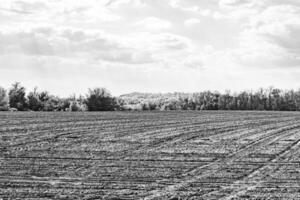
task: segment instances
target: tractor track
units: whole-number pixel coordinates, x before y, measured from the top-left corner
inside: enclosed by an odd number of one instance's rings
[[[220,160],[217,162],[213,162],[194,169],[189,172],[185,175],[183,180],[180,180],[180,182],[171,186],[169,186],[162,191],[158,191],[156,190],[152,191],[150,195],[145,198],[145,200],[156,199],[161,199],[169,195],[173,194],[178,190],[181,188],[185,187],[189,184],[194,182],[204,177],[206,171],[204,171],[205,169],[209,171],[213,169],[218,169],[219,167],[219,163],[227,164],[233,161],[234,160],[244,156],[250,151],[259,146],[264,145],[269,141],[270,141],[274,142],[276,140],[278,140],[294,133],[288,132],[294,129],[300,128],[300,125],[294,125],[292,126],[287,126],[278,130],[272,131],[272,132],[257,140],[249,143],[248,145],[229,155],[224,159]],[[272,139],[277,136],[279,136],[273,141],[272,141]],[[200,172],[200,175],[196,175],[199,174]]]

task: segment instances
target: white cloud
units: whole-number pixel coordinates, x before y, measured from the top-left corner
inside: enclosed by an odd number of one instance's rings
[[[107,6],[116,8],[117,7],[126,5],[129,6],[127,5],[137,8],[142,8],[146,6],[146,2],[145,4],[142,0],[107,0],[107,3],[104,5]]]
[[[171,27],[171,23],[169,21],[160,19],[155,17],[147,17],[147,18],[137,22],[136,25],[139,26],[144,27],[146,30],[151,31],[160,31],[168,29]]]
[[[178,8],[180,5],[180,0],[169,0],[169,5],[174,8]]]
[[[218,11],[209,9],[197,9],[197,12],[203,17],[213,18],[213,19],[217,20],[225,18],[225,16]]]
[[[220,6],[223,7],[230,7],[243,6],[248,5],[254,2],[255,1],[249,0],[220,0],[219,3]]]
[[[299,55],[300,51],[300,39],[297,37],[300,33],[300,10],[297,6],[276,5],[266,8],[262,12],[251,19],[248,26],[240,35],[240,40],[241,48],[235,51],[245,62],[255,63],[255,65],[262,64],[278,67],[298,66],[300,63],[300,59]]]
[[[98,62],[99,59],[107,61],[114,62],[138,64],[152,62],[151,55],[147,54],[147,52],[143,50],[138,50],[123,44],[123,37],[117,37],[100,32],[89,32],[84,30],[68,29],[69,28],[56,30],[52,27],[40,27],[29,30],[26,32],[20,32],[16,30],[14,32],[4,33],[0,33],[0,54],[14,54],[18,53],[27,55],[46,56],[71,57],[69,58],[76,57],[83,58],[88,56]]]
[[[91,23],[108,22],[117,21],[121,19],[119,15],[113,12],[105,6],[105,1],[87,0],[89,1],[74,1],[70,0],[54,1],[50,1],[30,0],[26,1],[22,0],[2,0],[0,8],[0,15],[3,14],[11,17],[10,20],[14,20],[15,18],[20,22],[28,22],[49,23],[57,25],[62,25],[62,23],[70,24],[75,23]]]
[[[52,26],[38,26],[29,28],[23,31],[17,28],[6,32],[0,32],[0,54],[14,54],[18,53],[23,55],[38,56],[52,56],[73,59],[81,58],[90,59],[97,63],[97,62],[101,61],[124,64],[143,64],[159,62],[169,60],[164,57],[168,57],[176,62],[179,58],[178,55],[186,55],[191,49],[191,41],[187,38],[175,34],[165,33],[151,33],[143,32],[132,35],[124,36],[115,35],[102,31],[97,31],[85,29],[63,28],[56,28]]]
[[[203,67],[204,65],[204,63],[201,56],[199,55],[197,56],[188,56],[185,60],[184,58],[183,65],[186,67],[194,69],[198,69]]]
[[[166,33],[164,34],[159,34],[153,35],[152,41],[154,42],[157,49],[161,49],[159,48],[165,49],[171,51],[171,50],[175,50],[175,51],[184,49],[189,48],[190,44],[189,39],[188,39],[184,37],[172,34]]]
[[[25,76],[17,76],[18,81],[35,80],[35,75],[49,79],[47,88],[59,81],[63,85],[68,85],[67,81],[72,82],[72,77],[83,82],[83,88],[100,85],[114,89],[129,87],[135,89],[146,90],[149,86],[154,91],[163,86],[165,91],[174,90],[198,90],[200,86],[216,89],[221,86],[227,88],[253,86],[253,78],[261,78],[255,83],[271,85],[276,79],[280,79],[280,73],[285,74],[284,79],[280,80],[281,85],[289,85],[289,74],[298,74],[296,69],[300,64],[300,41],[298,35],[300,35],[300,3],[296,0],[221,0],[195,1],[171,0],[167,1],[151,0],[89,0],[85,1],[63,0],[42,1],[38,0],[2,0],[0,7],[0,84],[18,72]],[[179,84],[178,80],[184,78],[189,79],[186,85]],[[68,74],[66,78],[62,75],[60,80],[54,73]],[[162,80],[169,76],[170,80]],[[39,85],[41,79],[34,84]],[[268,74],[257,76],[261,73]],[[117,82],[123,80],[122,84]]]
[[[184,25],[189,27],[199,24],[201,21],[197,18],[192,18],[188,19],[184,21]]]

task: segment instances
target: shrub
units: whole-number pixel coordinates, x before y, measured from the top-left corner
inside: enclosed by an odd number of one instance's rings
[[[112,97],[109,91],[104,88],[96,88],[92,89],[89,89],[86,100],[86,104],[89,111],[111,111],[115,110],[117,104],[115,98]]]
[[[11,108],[15,108],[21,111],[26,110],[26,103],[25,92],[25,88],[22,86],[21,86],[19,82],[17,82],[13,84],[11,89],[9,91],[9,105]]]
[[[6,90],[4,88],[0,87],[0,111],[7,111],[9,109],[8,106],[8,98],[6,92]]]

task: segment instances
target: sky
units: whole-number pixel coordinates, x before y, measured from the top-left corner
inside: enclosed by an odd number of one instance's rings
[[[294,0],[107,0],[1,0],[0,9],[0,86],[7,88],[15,81],[21,82],[30,92],[36,86],[53,94],[66,97],[72,94],[85,94],[89,88],[106,87],[114,96],[132,92],[196,92],[206,90],[217,90],[221,92],[227,89],[234,91],[255,89],[272,86],[284,89],[296,89],[300,87],[300,0]]]

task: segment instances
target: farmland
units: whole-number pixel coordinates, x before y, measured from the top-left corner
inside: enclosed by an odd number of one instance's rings
[[[169,112],[87,112],[79,113],[57,112],[17,112],[13,113],[5,112],[0,113],[0,199],[137,199],[282,199],[300,199],[300,113],[296,112],[200,111],[171,111]]]

